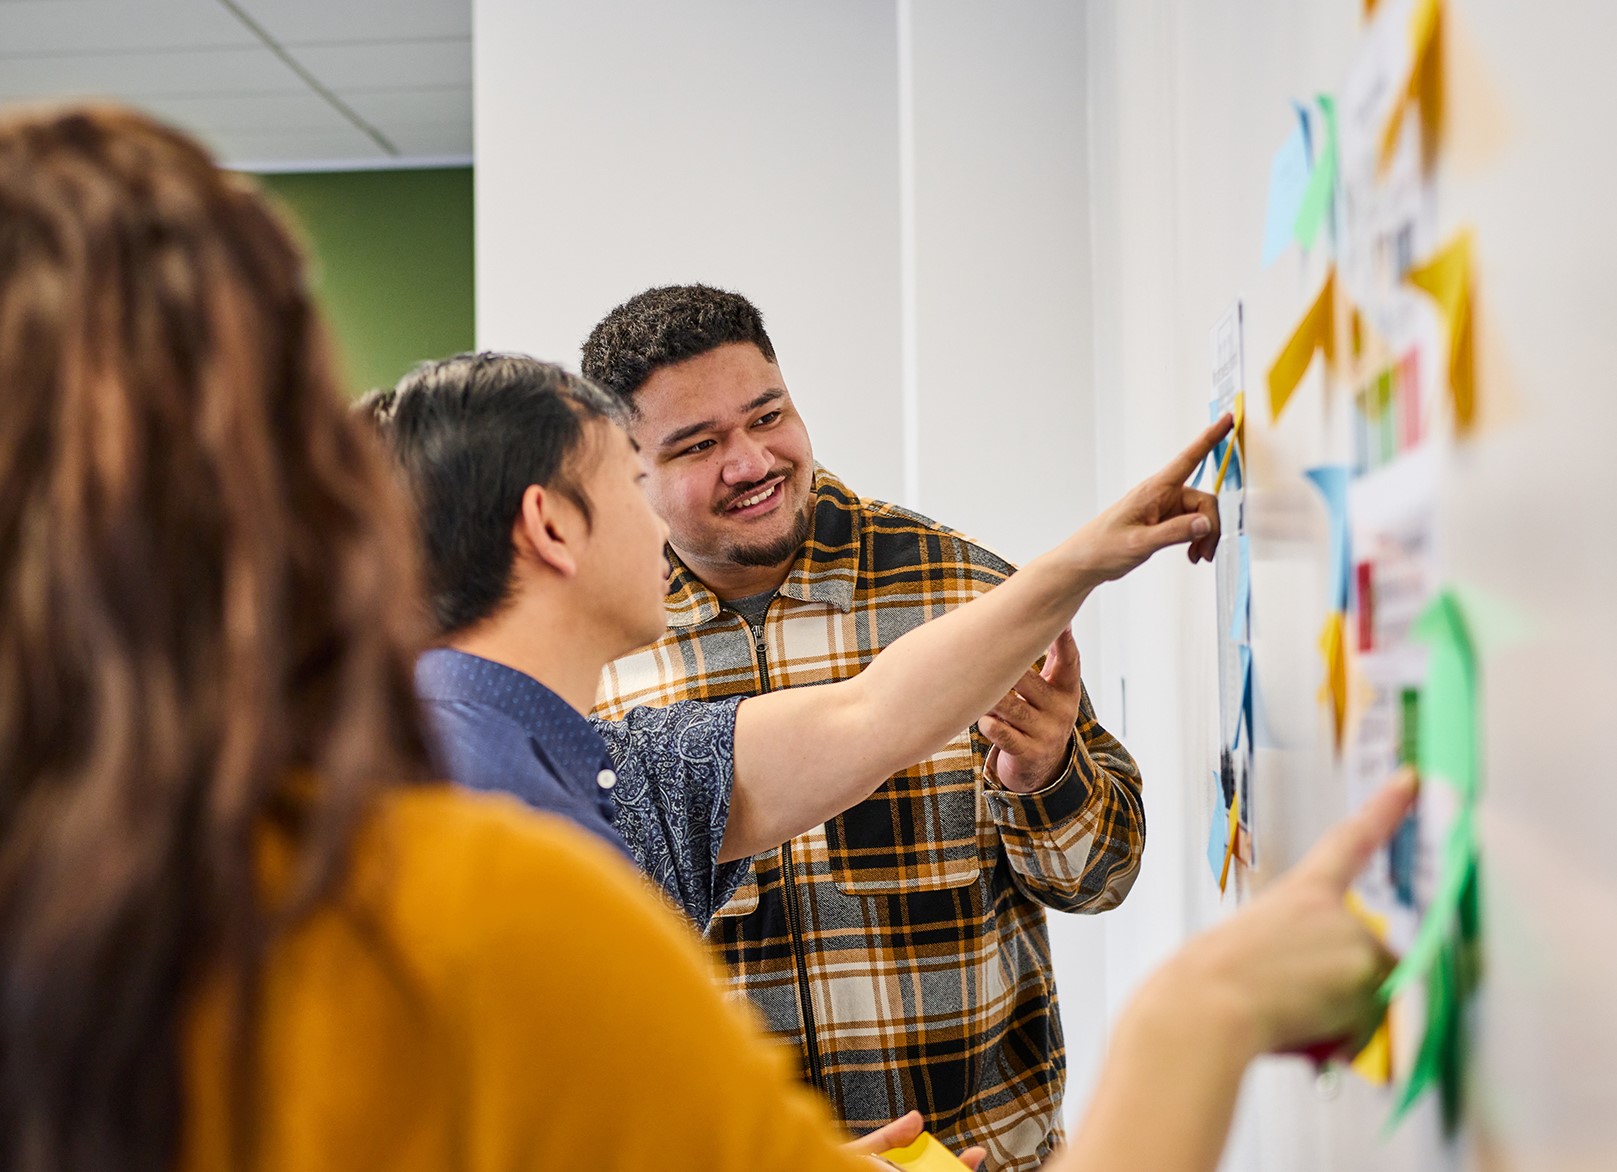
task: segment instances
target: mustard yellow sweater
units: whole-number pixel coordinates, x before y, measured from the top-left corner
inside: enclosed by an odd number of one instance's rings
[[[385,799],[356,842],[355,862],[342,897],[283,940],[269,959],[261,1020],[261,1089],[257,1097],[262,1168],[300,1172],[458,1172],[535,1169],[733,1172],[794,1169],[861,1170],[871,1166],[839,1152],[840,1135],[820,1103],[794,1080],[742,1008],[720,1000],[712,965],[693,936],[624,863],[564,823],[531,813],[509,799],[434,787],[398,791]],[[181,1167],[189,1172],[229,1169],[227,999],[218,980],[202,990],[186,1041],[187,1110]]]

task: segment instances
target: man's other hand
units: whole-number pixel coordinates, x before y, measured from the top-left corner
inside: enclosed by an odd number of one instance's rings
[[[1082,694],[1079,653],[1069,626],[1050,647],[1042,671],[1028,670],[1011,691],[977,723],[980,730],[998,752],[990,756],[993,777],[1006,789],[1022,793],[1032,792],[1053,783],[1066,767]]]

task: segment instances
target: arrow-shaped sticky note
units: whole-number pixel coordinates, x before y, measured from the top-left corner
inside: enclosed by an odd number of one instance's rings
[[[1238,573],[1233,616],[1229,636],[1233,643],[1246,643],[1251,590],[1250,580],[1251,570],[1250,539],[1248,534],[1242,533],[1237,538]]]
[[[1242,644],[1239,648],[1241,683],[1237,721],[1231,744],[1231,752],[1239,749],[1243,725],[1249,724],[1251,686],[1252,682],[1252,651],[1250,645]]]
[[[1341,611],[1333,611],[1327,618],[1319,638],[1319,648],[1325,664],[1325,677],[1318,694],[1320,702],[1328,704],[1332,713],[1335,748],[1340,751],[1344,741],[1348,686],[1344,638],[1345,616]]]
[[[1475,369],[1472,315],[1473,277],[1472,233],[1466,230],[1421,266],[1409,271],[1406,280],[1431,295],[1447,322],[1449,340],[1448,355],[1448,378],[1457,432],[1468,433],[1475,421]]]
[[[1377,170],[1385,173],[1396,153],[1396,147],[1409,105],[1416,103],[1420,109],[1423,154],[1428,164],[1434,156],[1442,124],[1443,95],[1441,9],[1438,0],[1417,0],[1408,33],[1411,47],[1411,71],[1406,85],[1399,94],[1384,126]]]
[[[1476,796],[1480,783],[1480,745],[1478,665],[1466,620],[1457,597],[1450,591],[1442,591],[1416,619],[1412,634],[1429,649],[1428,672],[1418,711],[1417,758],[1422,775],[1439,778],[1455,786],[1466,799]]]
[[[1291,132],[1272,158],[1267,201],[1267,208],[1262,263],[1267,268],[1295,237],[1297,219],[1307,193],[1311,170],[1309,125],[1308,114],[1303,106],[1293,103],[1297,120]]]
[[[1327,364],[1334,362],[1336,350],[1335,303],[1335,275],[1333,269],[1328,275],[1319,293],[1268,372],[1271,421],[1277,422],[1309,366],[1316,351],[1322,352]]]
[[[1239,486],[1243,482],[1242,461],[1244,454],[1243,440],[1244,434],[1244,392],[1237,392],[1233,400],[1233,426],[1224,447],[1213,489],[1215,494],[1221,491],[1228,472],[1232,466],[1236,469],[1235,485]]]
[[[1306,474],[1320,491],[1326,502],[1331,526],[1330,548],[1331,554],[1329,577],[1332,608],[1339,611],[1347,611],[1352,568],[1348,511],[1348,486],[1351,473],[1346,466],[1334,465],[1309,469]]]
[[[1219,887],[1221,894],[1226,890],[1231,861],[1236,852],[1239,832],[1240,810],[1240,788],[1238,784],[1228,810],[1226,846],[1219,878]]]
[[[1376,1031],[1352,1061],[1352,1069],[1362,1078],[1374,1085],[1385,1086],[1391,1082],[1391,1016],[1384,1013]],[[1349,891],[1346,896],[1347,905],[1351,913],[1380,941],[1385,943],[1388,935],[1387,917],[1374,913],[1354,892]]]
[[[1211,777],[1214,800],[1211,814],[1206,852],[1211,874],[1218,881],[1223,870],[1223,862],[1227,845],[1227,818],[1223,804],[1222,789],[1218,770],[1211,770]],[[1223,886],[1221,881],[1220,888],[1222,894]]]
[[[1442,944],[1458,921],[1462,900],[1476,864],[1477,840],[1474,807],[1462,806],[1447,834],[1439,861],[1439,887],[1426,908],[1414,941],[1382,984],[1378,994],[1383,1002],[1389,1001],[1411,983],[1429,970]]]
[[[1320,227],[1325,221],[1335,189],[1337,173],[1337,134],[1334,101],[1329,95],[1318,95],[1316,99],[1325,129],[1319,153],[1315,160],[1294,225],[1294,236],[1305,251],[1312,248]]]

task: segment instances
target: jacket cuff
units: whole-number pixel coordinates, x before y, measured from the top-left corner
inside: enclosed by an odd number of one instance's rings
[[[1052,782],[1040,789],[1026,793],[1008,790],[999,780],[994,766],[1000,752],[997,746],[990,746],[983,768],[985,794],[995,816],[1030,829],[1049,827],[1075,816],[1086,807],[1093,792],[1096,768],[1075,732],[1069,741],[1066,767]]]

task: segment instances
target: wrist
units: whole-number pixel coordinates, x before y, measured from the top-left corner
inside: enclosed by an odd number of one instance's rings
[[[1093,541],[1085,539],[1085,530],[1081,530],[1059,545],[1029,562],[1018,572],[1018,576],[1031,576],[1039,581],[1044,599],[1052,608],[1052,613],[1074,614],[1093,590],[1107,580],[1103,571],[1095,564],[1092,554]]]
[[[1195,941],[1159,969],[1141,989],[1128,1011],[1136,1018],[1136,1028],[1150,1035],[1158,1044],[1179,1047],[1203,1047],[1240,1069],[1269,1049],[1266,1027],[1250,992],[1215,957],[1204,955],[1203,941]]]

